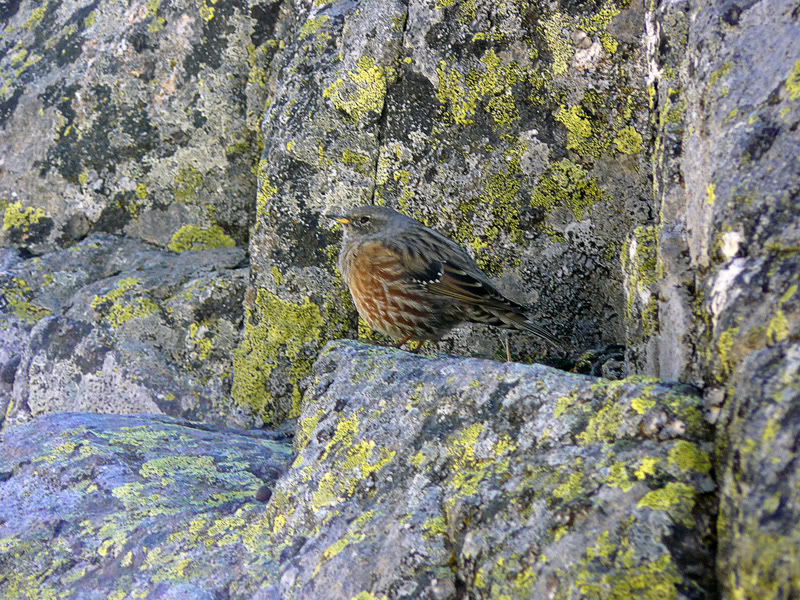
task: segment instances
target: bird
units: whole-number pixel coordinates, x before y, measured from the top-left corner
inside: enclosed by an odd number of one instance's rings
[[[341,214],[324,215],[343,225],[343,238],[338,260],[339,271],[348,287],[359,315],[372,329],[394,339],[398,348],[411,341],[439,340],[452,329],[464,323],[475,323],[526,331],[560,349],[560,341],[531,319],[529,309],[509,299],[501,293],[465,250],[452,240],[416,220],[387,207],[366,205],[353,208]]]

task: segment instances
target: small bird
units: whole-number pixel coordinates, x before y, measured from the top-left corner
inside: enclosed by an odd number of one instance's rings
[[[413,219],[386,207],[374,206],[359,206],[344,214],[325,215],[343,225],[344,235],[338,263],[340,272],[348,286],[359,314],[371,328],[398,341],[397,348],[411,340],[437,340],[459,324],[469,322],[527,331],[558,347],[559,341],[539,325],[530,320],[525,307],[506,298],[480,269],[466,251],[451,240]]]

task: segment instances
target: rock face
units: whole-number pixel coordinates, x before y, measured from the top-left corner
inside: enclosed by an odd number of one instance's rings
[[[0,537],[3,571],[15,573],[0,583],[2,597],[24,596],[30,585],[90,599],[148,591],[154,597],[258,599],[350,600],[354,598],[428,599],[624,597],[711,598],[715,592],[712,552],[716,500],[711,472],[711,432],[701,415],[701,399],[688,389],[647,382],[612,382],[543,367],[449,358],[435,360],[345,341],[328,346],[316,364],[294,442],[294,462],[286,444],[261,433],[232,432],[163,418],[77,415],[51,415],[12,431],[0,448]],[[266,506],[252,499],[261,484],[271,491]]]
[[[472,251],[478,263],[513,297],[533,306],[534,314],[576,353],[624,340],[623,288],[619,260],[622,242],[629,231],[652,220],[646,133],[648,114],[643,12],[640,5],[551,7],[544,4],[413,1],[309,3],[297,12],[295,35],[276,59],[277,87],[265,115],[255,226],[250,246],[253,265],[243,341],[236,355],[234,395],[241,403],[253,406],[270,422],[297,415],[302,380],[325,340],[359,334],[355,310],[335,268],[340,233],[320,215],[336,207],[378,202],[398,208],[450,236]],[[456,331],[435,349],[491,357],[505,356],[501,334],[478,327]],[[511,348],[516,357],[541,356],[544,348],[528,336],[514,335]],[[295,336],[270,334],[290,318]]]
[[[292,446],[277,435],[232,430],[165,417],[70,414],[44,416],[34,423],[17,428],[0,444],[0,544],[1,597],[23,599],[69,597],[85,599],[135,597],[197,599],[215,598],[226,587],[240,588],[237,598],[250,597],[241,591],[257,589],[258,577],[250,581],[249,568],[261,570],[270,563],[264,555],[247,565],[239,561],[240,553],[263,542],[254,530],[247,531],[241,515],[263,513],[263,505],[253,500],[258,487],[272,485],[289,464]],[[234,543],[239,553],[229,551]]]
[[[662,219],[629,257],[650,256],[655,267],[650,283],[630,290],[632,306],[654,306],[642,346],[630,344],[631,367],[639,372],[703,384],[708,407],[717,414],[716,461],[720,493],[718,572],[726,598],[790,598],[800,594],[800,507],[797,441],[800,437],[798,370],[800,366],[800,264],[797,257],[800,215],[800,27],[796,3],[777,1],[739,3],[711,3],[699,7],[686,2],[665,3],[649,14],[648,33],[655,48],[651,69],[658,124],[654,160],[654,195]]]
[[[81,3],[58,0],[11,1],[0,6],[3,35],[0,46],[0,207],[4,212],[0,244],[22,246],[38,254],[71,245],[93,231],[125,234],[173,249],[220,247],[246,242],[256,184],[251,173],[261,152],[258,124],[266,96],[266,65],[278,46],[275,30],[281,5],[267,1],[193,2],[137,2],[129,5],[103,0]]]
[[[800,308],[800,13],[789,0],[557,3],[454,0],[157,2],[71,4],[62,0],[0,1],[0,414],[4,455],[16,443],[6,484],[57,461],[15,434],[89,447],[94,434],[56,427],[58,415],[11,427],[55,411],[152,412],[241,427],[299,420],[294,464],[273,487],[267,508],[248,501],[201,524],[183,523],[190,536],[153,540],[104,530],[75,565],[66,557],[83,548],[78,540],[51,561],[39,561],[46,533],[24,545],[13,532],[0,539],[30,578],[0,581],[7,597],[22,598],[49,577],[88,597],[89,572],[140,574],[140,589],[162,598],[402,598],[800,598],[799,338]],[[533,306],[533,315],[564,340],[566,355],[555,358],[525,335],[511,336],[512,354],[572,370],[634,377],[616,384],[534,367],[415,357],[346,344],[333,346],[311,370],[328,340],[344,337],[376,340],[359,322],[335,267],[340,233],[320,216],[329,209],[370,202],[396,207],[459,241],[511,297]],[[428,350],[482,358],[505,356],[500,333],[475,327],[460,330]],[[177,563],[159,572],[163,557],[186,559],[199,531],[213,568],[214,552],[230,552],[243,567],[214,582]],[[110,462],[135,464],[141,485],[156,480],[132,445],[112,447]],[[115,496],[99,479],[85,511]],[[59,455],[59,469],[79,471],[83,454]],[[107,435],[123,422],[84,415]],[[103,597],[122,598],[126,588],[106,584]],[[711,432],[698,416],[698,395],[698,390]]]
[[[66,250],[18,261],[0,275],[0,291],[5,302],[0,312],[0,414],[6,428],[39,414],[62,411],[83,411],[125,413],[161,413],[211,422],[247,425],[253,418],[236,410],[230,399],[232,351],[238,340],[247,274],[245,251],[237,247],[175,254],[128,238],[97,234]]]

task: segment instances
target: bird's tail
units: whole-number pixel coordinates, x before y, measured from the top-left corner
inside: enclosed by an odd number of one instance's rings
[[[551,334],[544,328],[531,320],[529,316],[524,313],[511,311],[493,310],[492,313],[500,322],[498,325],[510,328],[523,330],[533,334],[549,343],[557,349],[563,348],[561,341]]]
[[[507,301],[507,305],[503,307],[485,306],[474,306],[467,312],[463,316],[466,321],[491,325],[506,328],[526,331],[533,334],[552,345],[556,349],[560,351],[563,347],[561,341],[531,319],[528,312],[523,306]]]

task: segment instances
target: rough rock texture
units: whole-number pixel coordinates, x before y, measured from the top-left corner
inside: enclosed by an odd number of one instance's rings
[[[144,597],[165,600],[199,600],[223,597],[214,593],[230,588],[233,598],[249,597],[261,578],[275,568],[267,556],[252,555],[247,563],[239,560],[245,549],[262,546],[257,532],[247,529],[241,514],[258,515],[264,507],[253,499],[261,486],[272,487],[291,459],[291,444],[281,435],[257,431],[245,432],[164,417],[74,414],[44,416],[6,436],[0,448],[0,595],[5,599],[33,600],[70,597],[84,600]],[[230,551],[234,542],[239,553]]]
[[[800,293],[800,226],[800,14],[796,2],[780,0],[710,3],[670,2],[655,6],[647,16],[656,137],[654,160],[654,194],[660,218],[656,226],[630,239],[629,305],[641,308],[642,338],[631,337],[629,357],[633,371],[702,384],[711,418],[717,418],[716,467],[721,490],[717,568],[725,598],[800,598],[800,463],[798,457],[800,434]],[[635,309],[629,331],[637,331]]]
[[[219,247],[247,242],[256,184],[252,174],[261,150],[258,124],[266,97],[266,70],[270,56],[278,49],[280,2],[236,0],[222,2],[185,0],[121,3],[103,0],[79,3],[67,0],[15,1],[0,4],[0,211],[4,211],[0,244],[24,247],[38,254],[70,245],[92,231],[123,233],[172,249]]]
[[[413,496],[393,493],[375,469],[402,441],[415,444],[412,457],[428,445],[452,442],[417,458],[416,477],[441,475],[433,489],[443,505],[424,540],[427,555],[412,556],[406,564],[435,558],[406,580],[410,593],[446,597],[469,588],[476,596],[516,596],[515,584],[545,597],[716,597],[708,560],[690,549],[716,552],[717,587],[722,598],[800,598],[800,11],[792,0],[478,3],[471,0],[0,1],[0,415],[13,417],[6,425],[42,411],[91,408],[96,410],[158,410],[202,420],[251,424],[303,415],[304,462],[288,475],[282,493],[298,503],[271,506],[261,554],[283,548],[281,577],[268,576],[257,598],[323,593],[312,571],[344,568],[338,561],[354,543],[372,543],[363,525],[393,509],[384,497],[408,504]],[[344,336],[373,339],[359,326],[334,266],[340,233],[319,215],[335,206],[383,202],[409,213],[462,242],[507,293],[532,305],[544,324],[564,338],[568,353],[560,362],[525,335],[512,335],[512,354],[576,368],[647,375],[701,387],[706,417],[715,422],[713,469],[700,459],[708,434],[688,431],[699,452],[675,441],[648,439],[647,403],[629,380],[618,401],[622,448],[602,436],[591,461],[577,433],[565,457],[581,456],[583,465],[569,474],[555,468],[524,483],[525,475],[494,462],[533,449],[536,468],[557,464],[543,436],[505,443],[476,395],[477,409],[443,401],[455,418],[452,432],[442,429],[438,404],[430,408],[431,428],[357,437],[380,429],[379,395],[358,415],[360,431],[348,437],[355,418],[341,401],[333,414],[309,373],[326,340]],[[637,563],[619,548],[642,550],[637,532],[592,530],[596,515],[583,511],[581,491],[596,485],[598,505],[617,492],[625,503],[638,497],[633,524],[651,523],[647,506],[667,507],[671,522],[689,530],[657,530]],[[449,527],[496,515],[509,520],[505,496],[523,506],[545,507],[528,522],[513,521],[536,559],[503,554],[506,537],[496,530],[475,541]],[[561,401],[543,391],[536,419],[616,416],[610,384],[596,384],[586,405]],[[432,349],[461,355],[504,356],[500,337],[479,327],[458,332]],[[309,509],[319,490],[302,477],[313,457],[331,474],[322,486],[348,502]],[[423,367],[392,383],[394,359],[375,360],[362,376],[415,390]],[[240,248],[180,257],[145,246],[143,240],[180,251],[248,243],[253,267],[247,284]],[[602,443],[639,453],[649,443],[663,472],[625,454],[613,467]],[[394,594],[358,579],[361,569],[347,570],[357,600]],[[155,591],[165,597],[212,597],[204,582]],[[579,556],[551,578],[555,552],[568,546]],[[565,505],[566,523],[539,538],[527,528],[556,519]],[[129,237],[74,243],[97,229]],[[394,457],[379,470],[405,482]],[[381,489],[380,514],[361,509]],[[533,583],[516,567],[520,560],[539,575]],[[674,466],[700,460],[700,476]],[[719,521],[706,474],[717,483]],[[404,565],[386,564],[384,586]],[[457,493],[475,489],[476,510]],[[362,351],[339,348],[336,355],[352,359]],[[515,495],[521,480],[534,500]],[[674,573],[644,589],[655,573]]]
[[[234,388],[236,401],[253,406],[269,422],[297,414],[303,377],[326,339],[369,334],[358,327],[354,309],[335,268],[340,233],[321,215],[333,207],[380,202],[398,208],[453,237],[472,252],[480,265],[513,297],[534,307],[534,312],[575,354],[624,339],[622,278],[619,266],[622,242],[630,230],[654,218],[648,185],[646,68],[642,5],[610,2],[577,4],[392,1],[384,2],[308,2],[298,5],[293,35],[273,66],[275,92],[265,114],[256,219],[250,246],[253,266],[243,342],[237,353]],[[434,348],[477,356],[504,357],[501,334],[478,327],[460,330]],[[528,335],[513,335],[512,352],[518,358],[542,355],[544,348]],[[272,333],[289,320],[291,336]]]
[[[242,247],[173,253],[133,240],[99,233],[66,250],[18,261],[0,274],[0,413],[9,427],[40,413],[63,411],[91,411],[121,413],[163,413],[210,422],[251,423],[252,419],[231,407],[230,395],[232,363],[231,353],[238,340],[247,270]]]
[[[273,482],[288,460],[286,447],[259,434],[244,434],[170,420],[115,416],[51,415],[12,431],[0,447],[0,541],[4,571],[14,573],[0,583],[2,597],[45,597],[44,590],[69,590],[86,599],[152,594],[148,597],[210,598],[308,600],[535,598],[714,598],[712,544],[716,501],[711,473],[711,432],[701,416],[701,399],[684,388],[643,381],[611,382],[547,368],[450,357],[435,360],[345,341],[329,345],[316,365],[295,438],[295,459],[287,473]],[[266,507],[251,500],[262,480],[271,491]],[[40,596],[25,596],[37,584]]]

